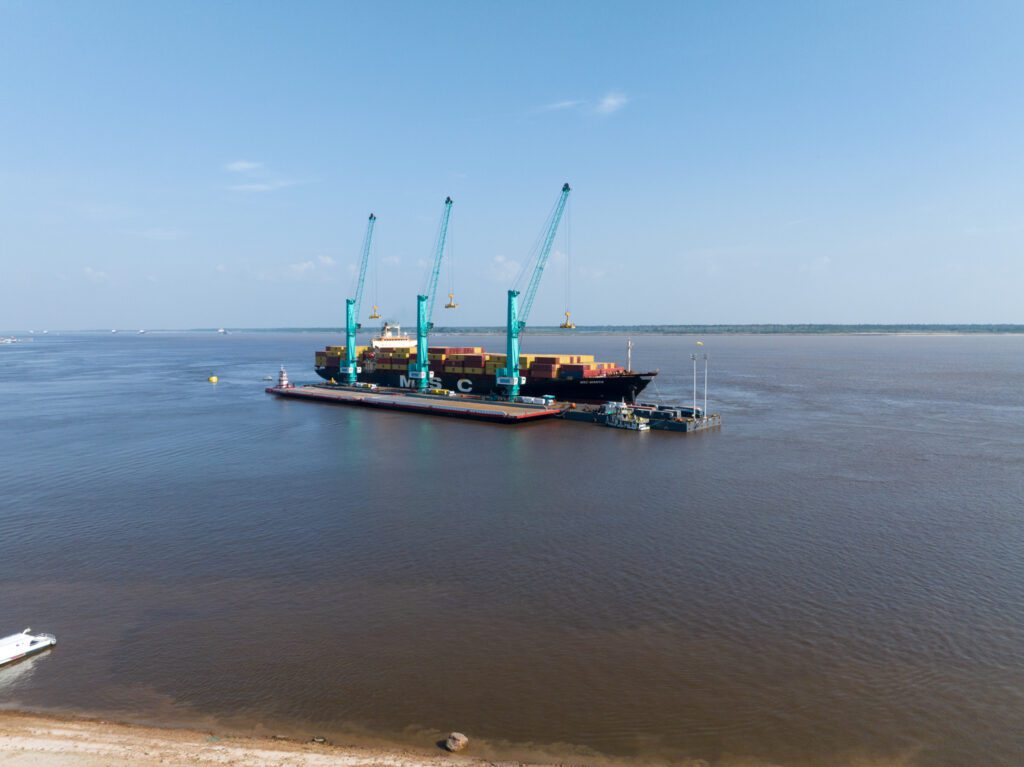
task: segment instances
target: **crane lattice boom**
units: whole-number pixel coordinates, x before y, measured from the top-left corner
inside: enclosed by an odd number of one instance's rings
[[[550,254],[556,233],[564,211],[571,190],[569,184],[565,182],[558,200],[549,220],[547,229],[529,282],[525,290],[519,320],[521,326],[525,326],[532,308],[542,276]]]
[[[360,266],[357,283],[355,298],[346,299],[346,350],[345,361],[339,371],[344,377],[345,382],[349,384],[356,383],[359,370],[356,357],[356,333],[362,325],[358,322],[359,308],[361,303],[376,217],[372,212],[369,217],[362,250]]]
[[[357,286],[354,300],[357,318],[359,316],[364,289],[366,274],[367,272],[373,232],[376,217],[372,212],[369,217],[362,250]]]
[[[504,388],[507,395],[510,399],[518,396],[521,383],[525,380],[520,377],[519,353],[521,332],[524,328],[538,288],[571,189],[569,183],[564,183],[561,194],[548,221],[540,249],[526,289],[521,311],[518,301],[520,293],[514,289],[508,290],[507,321],[506,366],[497,372],[497,383]]]
[[[428,322],[432,322],[434,304],[447,235],[448,228],[453,201],[450,196],[445,200],[443,213],[435,246],[433,264],[425,294],[428,298],[427,314]]]

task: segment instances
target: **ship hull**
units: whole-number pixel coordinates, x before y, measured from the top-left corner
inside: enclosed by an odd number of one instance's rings
[[[598,377],[574,379],[560,378],[527,378],[527,382],[520,386],[520,395],[538,397],[552,394],[558,401],[577,402],[633,401],[645,388],[656,373],[625,373]],[[483,395],[500,392],[493,375],[434,372],[429,385],[434,388],[444,388],[461,393]],[[378,370],[370,372],[364,369],[357,377],[360,382],[399,388],[415,388],[415,383],[405,372]],[[314,367],[317,374],[325,380],[343,381],[338,367]]]

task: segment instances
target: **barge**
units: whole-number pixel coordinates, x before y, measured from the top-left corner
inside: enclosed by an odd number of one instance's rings
[[[721,427],[721,415],[716,413],[707,414],[700,408],[670,405],[638,404],[626,406],[621,403],[608,403],[601,407],[584,405],[564,410],[563,416],[566,420],[615,426],[620,419],[624,410],[633,418],[644,422],[650,430],[668,431],[689,433]]]
[[[518,424],[556,417],[561,414],[561,410],[550,405],[490,400],[480,397],[455,396],[451,394],[433,394],[369,385],[353,386],[329,385],[279,386],[267,388],[266,392],[279,397],[296,398],[336,404],[366,407],[382,410],[391,410],[506,424]]]

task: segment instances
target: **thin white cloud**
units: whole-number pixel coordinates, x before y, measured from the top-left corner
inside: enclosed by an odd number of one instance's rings
[[[301,276],[315,269],[317,267],[313,261],[306,261],[290,264],[289,268],[293,275]]]
[[[497,255],[492,259],[490,271],[492,279],[505,283],[509,283],[516,278],[520,270],[520,264],[501,255]]]
[[[224,165],[224,170],[239,175],[241,183],[230,184],[226,188],[231,191],[245,193],[266,193],[310,182],[291,179],[282,176],[265,167],[263,163],[244,160],[239,160]]]
[[[244,160],[237,160],[232,162],[225,164],[224,169],[230,172],[242,173],[257,170],[263,167],[263,163]]]
[[[287,180],[269,180],[232,185],[226,187],[232,191],[251,193],[263,193],[298,185],[303,182]]]
[[[139,216],[139,210],[116,204],[95,203],[91,203],[78,206],[78,209],[82,216],[88,220],[104,222],[109,222],[127,219]]]
[[[332,267],[337,263],[334,259],[328,255],[320,255],[318,258],[320,264],[326,267]]]
[[[97,284],[107,282],[109,278],[107,274],[100,270],[93,269],[92,267],[86,266],[83,270],[85,277],[90,281]]]
[[[227,273],[228,269],[228,267],[224,264],[219,264],[215,267],[215,271],[219,273]]]
[[[604,96],[599,102],[596,107],[596,111],[600,114],[609,115],[621,109],[627,104],[629,100],[627,96],[621,92],[611,91]]]
[[[387,256],[382,259],[382,263],[389,266],[398,266],[400,263],[400,258],[396,256]]]
[[[132,230],[126,231],[129,235],[145,239],[159,241],[171,241],[181,239],[186,233],[175,229],[154,227],[140,230]]]
[[[583,105],[587,102],[581,99],[573,99],[569,100],[564,100],[547,104],[540,108],[540,111],[559,111],[576,108]]]
[[[799,271],[803,273],[821,274],[827,271],[831,264],[831,258],[827,256],[821,256],[803,264],[799,267]]]

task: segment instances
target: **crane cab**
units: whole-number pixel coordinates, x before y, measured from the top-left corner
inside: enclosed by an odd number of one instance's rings
[[[575,323],[572,322],[570,318],[570,312],[566,310],[565,315],[565,321],[559,325],[560,328],[565,329],[575,329],[576,327]]]
[[[454,293],[448,293],[449,299],[447,303],[445,304],[444,308],[449,309],[453,309],[458,307],[458,304],[454,300]]]

